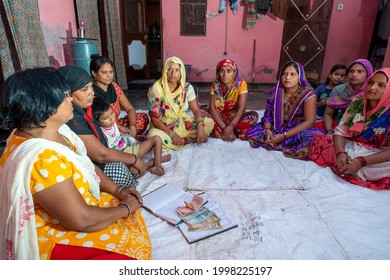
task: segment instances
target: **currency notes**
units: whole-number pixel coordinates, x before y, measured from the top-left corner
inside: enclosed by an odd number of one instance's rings
[[[186,215],[181,215],[179,214],[184,222],[188,225],[189,231],[203,231],[213,229],[218,229],[222,228],[220,224],[220,220],[221,220],[215,213],[211,211],[206,207],[203,206],[203,207]]]

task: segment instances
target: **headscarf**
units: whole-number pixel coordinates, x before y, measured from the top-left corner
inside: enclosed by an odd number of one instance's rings
[[[279,77],[277,85],[275,91],[274,114],[274,127],[277,132],[281,129],[283,122],[283,113],[284,89],[282,81],[283,72],[279,73]],[[299,79],[298,83],[300,87],[300,96],[297,100],[293,109],[294,111],[290,113],[291,119],[295,114],[296,111],[299,107],[299,103],[303,102],[304,98],[309,92],[313,90],[309,82],[307,81],[303,67],[299,62],[293,61],[289,61],[281,68],[284,69],[286,65],[292,62],[294,64],[298,67],[298,71]]]
[[[89,83],[93,81],[92,77],[82,68],[77,66],[72,65],[69,65],[58,68],[58,70],[64,77],[72,92],[79,90],[85,86]]]
[[[390,68],[383,68],[376,71],[370,76],[368,80],[372,78],[376,73],[384,73],[388,78],[385,91],[381,99],[375,108],[367,111],[367,107],[368,101],[366,95],[364,94],[362,99],[358,99],[352,102],[350,106],[357,106],[356,112],[353,114],[349,114],[350,108],[348,108],[346,113],[341,121],[339,126],[336,127],[335,133],[342,136],[347,137],[351,137],[355,131],[355,133],[362,133],[364,126],[369,123],[369,118],[375,114],[380,111],[379,115],[375,119],[380,116],[387,112],[390,107]],[[359,106],[358,102],[363,102],[363,106]],[[388,133],[385,130],[384,133]]]
[[[371,62],[366,59],[357,59],[348,67],[347,72],[348,73],[353,65],[358,64],[362,65],[366,71],[366,80],[358,90],[353,89],[349,81],[348,80],[346,89],[342,92],[337,92],[337,95],[330,94],[330,96],[327,101],[327,106],[328,106],[334,109],[340,109],[344,110],[348,107],[352,100],[354,98],[363,93],[365,87],[367,83],[368,79],[373,73],[373,68]]]
[[[184,99],[186,98],[185,94],[186,78],[186,74],[185,67],[183,61],[179,58],[174,56],[168,58],[165,63],[162,73],[162,77],[155,83],[156,91],[160,93],[160,96],[164,97],[164,102],[169,105],[172,110],[166,111],[166,117],[171,117],[176,118],[180,117],[181,113],[181,107],[176,104],[174,100],[178,93],[182,95],[180,99],[181,100],[180,104],[182,104]],[[171,91],[168,84],[168,79],[167,72],[169,68],[171,63],[175,63],[180,65],[180,70],[181,74],[180,83],[173,93]],[[170,115],[173,113],[175,115]]]
[[[215,93],[220,95],[224,98],[226,99],[232,89],[237,89],[240,85],[242,81],[241,78],[238,77],[239,71],[237,64],[232,60],[230,59],[223,59],[217,64],[216,71],[216,79],[212,87],[213,88]],[[230,85],[226,85],[220,81],[219,70],[224,66],[228,66],[232,68],[235,73],[235,75]]]

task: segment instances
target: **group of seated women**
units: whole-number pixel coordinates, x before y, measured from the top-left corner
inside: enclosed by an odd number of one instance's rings
[[[212,137],[230,142],[240,139],[248,142],[251,147],[283,152],[288,157],[314,161],[321,166],[328,166],[340,177],[352,183],[375,189],[390,189],[390,143],[388,134],[390,121],[390,67],[374,71],[362,60],[357,60],[347,70],[348,84],[332,85],[341,95],[334,95],[332,90],[326,101],[325,115],[333,103],[348,103],[340,122],[335,128],[333,135],[315,125],[317,105],[316,92],[307,81],[302,65],[292,60],[282,67],[276,86],[270,91],[263,116],[259,123],[258,112],[246,110],[248,88],[246,82],[240,79],[237,65],[232,59],[224,59],[217,64],[215,81],[211,87],[208,110],[199,108],[193,86],[186,81],[185,67],[181,59],[174,57],[167,58],[161,76],[148,90],[149,119],[146,114],[137,112],[114,80],[113,63],[108,59],[98,55],[91,58],[90,74],[76,66],[65,66],[58,69],[48,68],[36,68],[16,72],[5,81],[0,98],[0,119],[3,126],[13,130],[0,161],[0,195],[2,202],[0,221],[0,259],[151,259],[151,243],[140,209],[142,199],[136,188],[137,178],[149,170],[160,176],[164,174],[161,163],[170,159],[168,155],[162,156],[163,151],[176,150],[191,143],[202,144]],[[128,147],[110,146],[113,139],[124,141],[120,135],[134,138]],[[102,121],[93,111],[102,108],[101,112],[108,111]],[[154,149],[154,157],[145,163],[144,154]],[[125,118],[120,117],[121,110],[126,112]],[[358,86],[357,80],[365,80]],[[105,110],[104,102],[110,104]],[[108,123],[108,128],[103,127],[103,123]],[[100,103],[93,105],[98,98]]]

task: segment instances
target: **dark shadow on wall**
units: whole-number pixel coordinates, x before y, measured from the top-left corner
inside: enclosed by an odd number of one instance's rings
[[[63,48],[65,65],[73,65],[74,63],[72,49],[71,45],[76,42],[75,41],[75,40],[72,33],[72,26],[70,21],[68,24],[68,28],[66,31],[66,38],[63,38],[67,41],[63,44]]]

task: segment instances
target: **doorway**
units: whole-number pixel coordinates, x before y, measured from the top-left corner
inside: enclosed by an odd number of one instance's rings
[[[314,86],[320,83],[322,69],[324,56],[324,51],[327,41],[329,25],[333,6],[333,0],[290,0],[289,7],[287,14],[287,19],[284,24],[282,44],[279,69],[288,61],[292,60],[300,62],[304,67],[307,80]]]
[[[161,73],[162,42],[161,25],[161,0],[120,0],[120,12],[123,42],[123,49],[125,61],[126,74],[128,82],[135,80],[154,79],[159,77]]]

